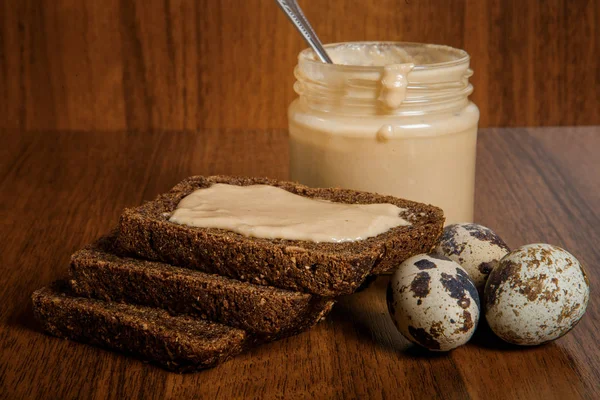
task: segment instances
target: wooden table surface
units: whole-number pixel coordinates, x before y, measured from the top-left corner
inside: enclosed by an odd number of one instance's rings
[[[154,197],[190,174],[231,174],[268,176],[282,179],[288,177],[286,131],[118,132],[49,132],[1,131],[0,136],[0,210],[1,214],[0,239],[0,397],[8,399],[47,398],[55,399],[202,398],[445,398],[600,399],[600,310],[596,295],[600,277],[600,127],[581,128],[497,129],[481,131],[478,149],[476,221],[493,228],[513,247],[532,242],[546,242],[566,247],[586,265],[593,292],[586,316],[572,333],[549,345],[522,349],[502,343],[482,326],[469,344],[448,354],[431,354],[415,348],[395,330],[385,307],[386,277],[381,277],[366,291],[341,299],[327,319],[309,332],[257,348],[211,370],[189,375],[176,375],[116,353],[46,336],[32,319],[30,293],[66,274],[70,254],[115,225],[121,209]]]

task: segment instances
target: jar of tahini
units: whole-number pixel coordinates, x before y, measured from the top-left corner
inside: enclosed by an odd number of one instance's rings
[[[388,194],[441,207],[446,215],[446,224],[473,221],[474,189],[478,109],[468,98],[474,89],[468,81],[473,72],[469,67],[469,55],[462,50],[440,45],[391,42],[352,42],[324,46],[335,64],[321,63],[310,49],[300,52],[295,70],[295,90],[298,96],[289,107],[290,174],[292,180],[314,187],[340,187]]]

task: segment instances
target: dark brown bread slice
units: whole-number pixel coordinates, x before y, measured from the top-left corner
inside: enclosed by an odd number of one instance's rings
[[[263,178],[252,178],[217,176],[208,177],[196,176],[184,180],[167,193],[138,207],[124,210],[120,220],[119,243],[128,251],[145,258],[218,274],[249,282],[311,293],[327,297],[351,293],[358,288],[368,274],[382,273],[397,266],[403,261],[413,255],[430,251],[441,233],[444,221],[442,210],[436,207],[389,196],[343,189],[316,189],[293,183]],[[375,237],[355,242],[337,243],[326,243],[247,237],[227,230],[192,227],[175,224],[168,221],[170,215],[183,197],[200,188],[208,187],[215,183],[226,183],[236,185],[266,184],[278,187],[299,195],[344,203],[370,204],[375,203],[391,203],[408,210],[403,217],[411,222],[410,226],[397,227]]]
[[[117,303],[109,303],[97,300],[70,296],[64,292],[64,284],[58,283],[50,287],[40,289],[32,294],[34,314],[47,332],[55,336],[91,344],[135,355],[170,370],[180,372],[189,372],[212,367],[238,354],[253,342],[244,330],[185,316],[172,316],[165,310]]]
[[[86,248],[77,252],[72,256],[70,272],[72,289],[79,296],[96,298],[102,300],[132,303],[163,308],[175,314],[189,314],[246,330],[257,335],[279,337],[288,336],[306,329],[313,325],[329,312],[333,304],[333,300],[298,292],[252,284],[216,275],[188,269],[175,267],[162,263],[143,260],[118,255],[121,251],[115,242],[115,235],[111,234],[102,238]]]

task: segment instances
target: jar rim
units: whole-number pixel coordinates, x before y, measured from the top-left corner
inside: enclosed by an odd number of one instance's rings
[[[443,61],[424,64],[415,64],[413,70],[420,70],[422,71],[455,66],[470,61],[470,55],[464,50],[445,45],[413,42],[389,41],[356,41],[354,42],[344,42],[332,43],[324,45],[325,50],[343,46],[358,45],[373,45],[396,46],[400,48],[427,48],[445,51],[457,57]],[[317,59],[316,55],[311,48],[307,48],[298,53],[298,61],[316,66],[325,66],[330,69],[339,71],[370,72],[382,72],[385,66],[370,66],[346,64],[327,64]]]

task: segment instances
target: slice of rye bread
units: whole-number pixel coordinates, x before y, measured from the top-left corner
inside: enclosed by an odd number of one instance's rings
[[[308,294],[243,282],[229,278],[165,264],[122,256],[113,232],[72,255],[70,270],[70,284],[76,295],[108,301],[124,302],[163,308],[174,314],[189,314],[243,329],[260,336],[284,337],[300,332],[314,325],[329,312],[334,300]]]
[[[443,229],[444,219],[442,210],[433,206],[383,195],[337,188],[321,189],[310,188],[299,184],[263,178],[254,178],[219,176],[206,177],[196,176],[185,179],[170,191],[138,207],[125,209],[120,219],[119,230],[119,241],[125,250],[141,257],[222,275],[249,282],[311,293],[327,297],[351,293],[358,288],[367,275],[381,273],[397,266],[406,259],[416,254],[430,252]],[[169,218],[181,199],[197,189],[208,187],[215,183],[241,185],[264,184],[274,186],[302,196],[352,204],[391,203],[407,210],[401,216],[411,222],[411,226],[399,226],[375,237],[353,242],[331,243],[247,237],[237,233],[221,229],[192,227],[168,222]]]
[[[64,282],[58,282],[48,287],[40,289],[32,294],[34,315],[48,333],[58,337],[91,344],[131,354],[161,366],[171,371],[190,372],[212,367],[236,355],[254,343],[250,335],[243,330],[212,322],[185,316],[172,316],[162,309],[115,303],[110,303],[92,299],[70,296]]]

